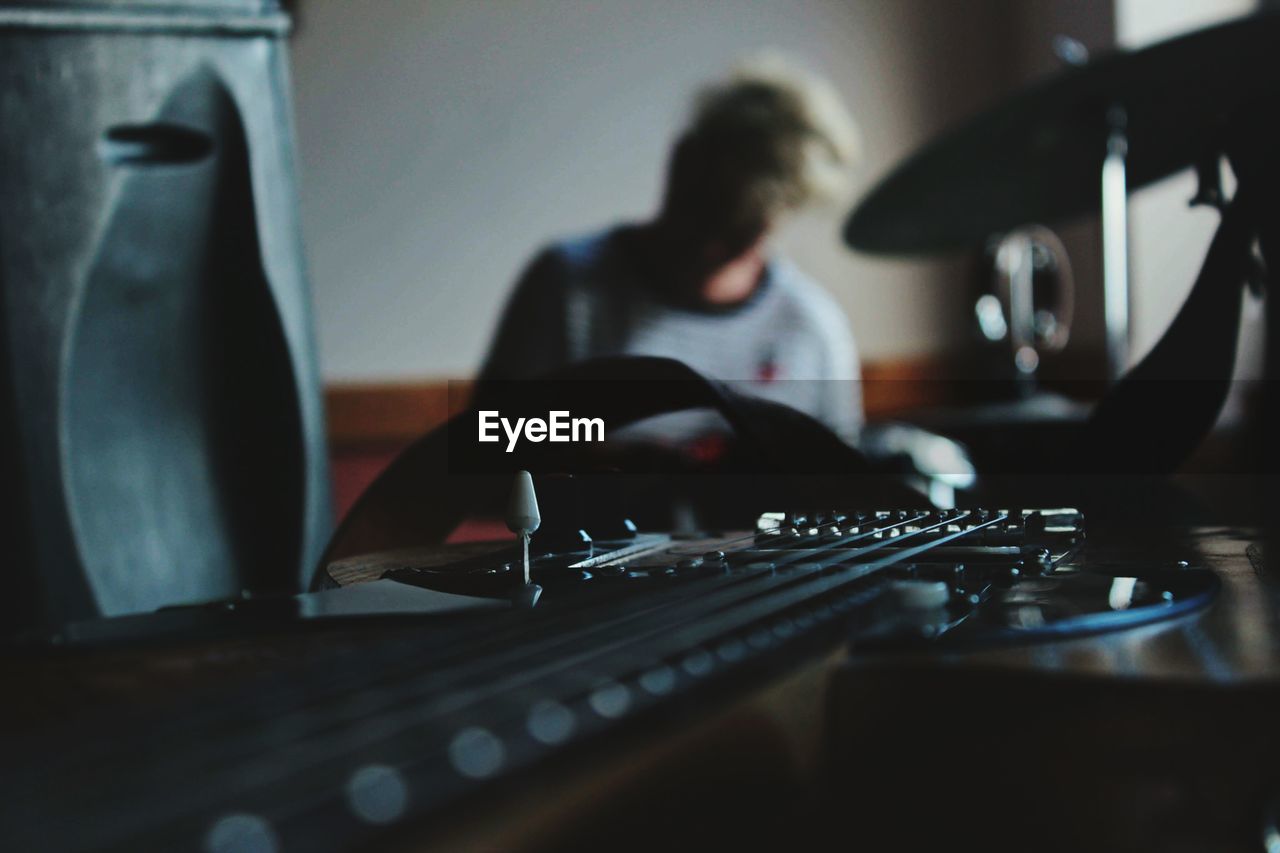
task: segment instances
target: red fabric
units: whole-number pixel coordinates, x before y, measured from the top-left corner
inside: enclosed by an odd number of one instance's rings
[[[467,542],[477,542],[501,540],[515,540],[515,535],[508,530],[504,521],[500,519],[466,519],[446,538],[446,544],[453,544]]]
[[[331,471],[335,517],[338,521],[342,520],[360,495],[397,456],[400,448],[371,448],[359,450],[348,449],[335,452],[331,455]]]
[[[348,449],[334,452],[331,456],[331,467],[335,518],[341,522],[359,497],[397,456],[401,449],[397,447],[384,448]],[[456,543],[515,539],[502,519],[469,519],[462,522],[449,536],[446,541],[451,544]]]

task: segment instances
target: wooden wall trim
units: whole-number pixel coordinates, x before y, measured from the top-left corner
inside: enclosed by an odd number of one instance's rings
[[[405,444],[444,422],[463,408],[471,385],[470,381],[434,379],[415,382],[373,383],[335,383],[325,387],[325,399],[330,444],[339,447],[366,445]]]
[[[471,382],[442,379],[425,379],[417,382],[372,383],[334,383],[325,388],[330,444],[336,448],[403,446],[446,420],[464,407]],[[919,356],[905,358],[869,361],[863,365],[864,408],[869,419],[891,418],[910,409],[947,403],[947,383],[940,381],[954,367],[954,360],[945,356]]]

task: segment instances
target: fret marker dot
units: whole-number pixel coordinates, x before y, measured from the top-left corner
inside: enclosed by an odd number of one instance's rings
[[[629,690],[624,686],[613,682],[596,689],[589,697],[588,703],[596,713],[605,718],[613,719],[621,716],[626,713],[629,708],[631,699]]]
[[[505,759],[505,752],[502,742],[488,730],[478,727],[469,727],[457,733],[450,743],[448,751],[450,759],[454,767],[461,775],[474,779],[482,779],[493,775],[500,769]]]
[[[357,816],[368,823],[380,825],[390,823],[403,816],[408,800],[408,791],[404,779],[397,769],[385,765],[367,765],[357,770],[346,785],[345,792],[349,806]]]
[[[704,676],[710,672],[714,663],[711,655],[704,650],[699,649],[691,653],[683,660],[682,667],[689,675],[697,677]]]
[[[277,838],[269,823],[260,816],[244,813],[237,813],[224,816],[217,820],[206,835],[204,847],[207,853],[276,853],[279,847]]]
[[[527,728],[532,737],[543,744],[550,745],[562,743],[571,736],[575,723],[573,713],[563,705],[551,700],[541,700],[533,705],[528,713]]]
[[[660,666],[642,673],[638,680],[640,687],[652,695],[659,696],[669,693],[675,688],[675,675],[669,667]]]
[[[719,646],[716,651],[717,655],[724,661],[730,663],[740,660],[746,655],[746,646],[739,640],[734,639],[726,641]]]

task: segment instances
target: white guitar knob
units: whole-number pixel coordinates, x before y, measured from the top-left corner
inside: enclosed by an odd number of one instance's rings
[[[527,471],[519,471],[516,475],[509,501],[505,520],[509,530],[518,535],[525,536],[536,532],[540,525],[540,515],[531,474]]]
[[[540,514],[531,475],[528,471],[518,471],[509,500],[506,521],[508,528],[520,537],[522,548],[522,577],[524,590],[517,598],[517,605],[534,606],[542,589],[532,583],[529,550],[530,535],[540,527]]]

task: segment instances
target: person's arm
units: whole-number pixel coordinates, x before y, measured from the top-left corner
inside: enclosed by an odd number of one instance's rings
[[[803,295],[804,335],[819,348],[820,374],[811,378],[818,380],[820,392],[815,415],[847,443],[856,445],[864,420],[860,364],[854,339],[846,315],[838,303],[815,282],[807,280]]]
[[[853,337],[841,312],[824,323],[822,338],[826,351],[827,370],[824,399],[824,421],[847,443],[856,444],[865,419],[862,400],[860,363]]]
[[[481,384],[492,380],[521,379],[537,376],[563,364],[568,360],[566,322],[567,276],[563,261],[552,248],[539,253],[523,272],[505,308],[478,380]]]

